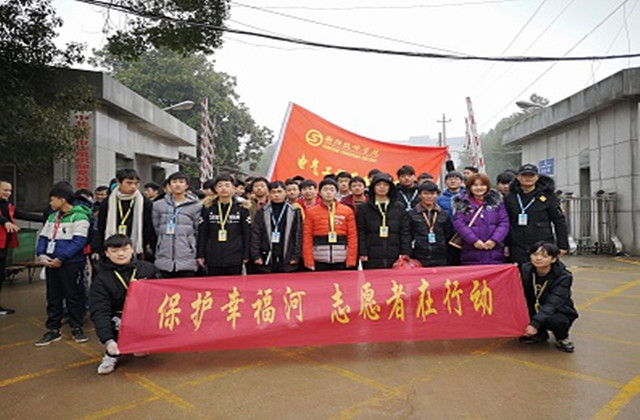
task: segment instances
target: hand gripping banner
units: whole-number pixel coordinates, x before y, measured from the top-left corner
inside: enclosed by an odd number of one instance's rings
[[[308,179],[319,181],[327,174],[335,174],[343,170],[355,175],[365,177],[369,171],[374,168],[393,174],[403,165],[412,165],[418,174],[427,172],[438,178],[447,153],[446,147],[411,146],[378,141],[355,134],[344,129],[295,104],[290,104],[269,171],[268,177],[273,180],[284,180],[298,174]]]
[[[384,270],[321,272],[135,281],[128,293],[120,331],[119,346],[122,353],[145,352],[183,352],[209,350],[395,341],[501,337],[514,337],[522,334],[529,320],[517,266],[507,264],[459,267],[425,268],[410,270]]]

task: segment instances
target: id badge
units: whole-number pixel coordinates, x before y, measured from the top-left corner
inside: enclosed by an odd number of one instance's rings
[[[528,214],[524,213],[522,213],[518,215],[518,225],[521,226],[527,226],[528,222]]]
[[[273,231],[271,234],[271,242],[274,243],[280,243],[280,232],[278,231]]]
[[[175,233],[175,223],[170,222],[170,223],[167,224],[166,229],[166,234],[169,235],[174,235]]]
[[[118,226],[118,234],[127,235],[127,225],[122,224]]]
[[[388,226],[380,226],[379,231],[379,236],[382,238],[387,238],[389,235],[389,230]]]
[[[430,232],[427,237],[428,243],[432,244],[436,243],[436,234],[432,232]]]
[[[336,232],[329,232],[328,237],[328,242],[331,243],[337,243],[337,236]]]
[[[225,230],[219,230],[218,233],[218,242],[226,242],[227,240],[227,231]]]
[[[48,254],[52,254],[55,252],[56,242],[54,241],[50,241],[49,243],[48,241],[46,252]]]

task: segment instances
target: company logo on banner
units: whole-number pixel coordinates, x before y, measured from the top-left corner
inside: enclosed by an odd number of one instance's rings
[[[376,168],[384,172],[394,174],[401,165],[412,165],[417,173],[428,172],[437,178],[441,171],[447,152],[445,147],[429,147],[401,145],[373,140],[350,132],[322,118],[295,104],[290,104],[285,124],[272,161],[268,176],[270,178],[283,180],[299,174],[309,179],[321,180],[325,175],[345,171],[355,175],[366,176],[370,169]]]
[[[173,352],[285,346],[321,345],[369,342],[501,337],[518,336],[522,334],[529,320],[518,270],[515,265],[487,265],[468,267],[423,268],[412,270],[382,270],[300,273],[224,277],[166,280],[145,280],[132,283],[128,294],[120,331],[119,346],[122,353],[145,352]]]

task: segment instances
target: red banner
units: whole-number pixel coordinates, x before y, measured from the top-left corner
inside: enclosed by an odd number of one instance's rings
[[[517,266],[507,264],[461,267],[425,268],[410,270],[384,270],[320,272],[138,281],[131,285],[126,302],[118,344],[122,353],[145,352],[176,352],[247,348],[319,345],[370,342],[501,337],[520,336],[529,320]]]
[[[298,174],[309,179],[320,180],[327,174],[335,174],[340,171],[344,170],[354,175],[365,177],[369,171],[374,168],[393,174],[404,164],[413,166],[417,173],[427,172],[433,175],[437,181],[448,150],[444,147],[410,146],[377,141],[352,133],[322,118],[295,104],[290,104],[285,125],[270,167],[268,177],[273,180],[284,180]]]

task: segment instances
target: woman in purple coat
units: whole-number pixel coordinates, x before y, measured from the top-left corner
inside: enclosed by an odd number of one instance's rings
[[[484,174],[477,173],[469,176],[466,182],[466,193],[460,194],[452,199],[452,206],[454,213],[454,219],[453,224],[455,229],[464,241],[461,256],[461,265],[492,264],[499,264],[504,262],[504,254],[503,243],[509,231],[509,219],[500,193],[491,189],[489,178]],[[471,221],[478,212],[473,225],[469,227]]]

